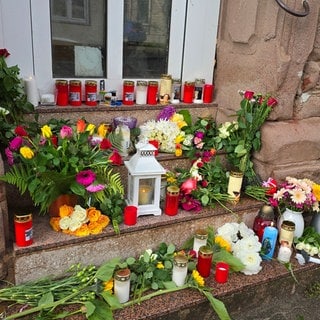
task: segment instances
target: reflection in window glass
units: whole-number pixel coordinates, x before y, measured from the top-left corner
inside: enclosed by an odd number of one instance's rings
[[[155,0],[124,0],[124,28],[123,51],[123,78],[159,78],[162,73],[167,73],[167,62],[169,42],[169,31],[171,11],[171,1]]]
[[[52,54],[53,74],[53,78],[68,77],[72,78],[105,77],[106,72],[105,61],[105,19],[106,15],[105,0],[99,0],[92,1],[84,0],[67,0],[63,1],[55,0],[50,0],[51,6]],[[67,17],[71,18],[62,20],[57,18],[57,14],[67,12]],[[83,17],[89,23],[83,23]]]

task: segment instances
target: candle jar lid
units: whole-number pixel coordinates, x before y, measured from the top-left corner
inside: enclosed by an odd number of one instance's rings
[[[171,80],[172,78],[173,77],[169,74],[162,74],[161,77],[161,79]]]
[[[122,269],[117,271],[115,274],[115,279],[121,281],[126,281],[130,279],[130,275],[131,273],[129,269],[127,267],[126,269]]]
[[[158,86],[158,81],[149,81],[148,84],[150,86]]]
[[[195,84],[195,82],[189,81],[185,81],[184,85],[185,84],[187,86],[194,86]]]
[[[126,80],[122,83],[126,86],[134,86],[134,81],[128,80]]]
[[[69,83],[70,85],[75,86],[81,86],[81,81],[79,80],[70,80]]]
[[[197,84],[201,84],[201,85],[205,83],[205,79],[197,79],[199,78],[195,79],[195,83]]]
[[[97,81],[93,80],[86,80],[85,83],[85,85],[94,86],[98,85],[97,84]]]
[[[259,211],[259,216],[266,220],[270,220],[270,221],[274,220],[274,211],[272,206],[270,205],[263,205]]]
[[[206,230],[202,229],[200,229],[196,231],[195,236],[197,239],[204,240],[208,238],[208,234]]]
[[[188,258],[186,256],[179,254],[174,257],[174,265],[176,265],[178,267],[183,267],[187,266],[188,260]]]
[[[175,84],[181,84],[181,80],[179,79],[172,79],[172,83]]]
[[[233,171],[231,171],[230,174],[230,176],[237,178],[242,178],[243,176],[243,172]]]
[[[138,80],[137,82],[137,86],[147,86],[147,81],[142,80]]]
[[[213,253],[213,250],[208,246],[201,246],[199,249],[199,254],[204,257],[211,257]]]
[[[26,214],[24,215],[15,215],[14,219],[16,223],[17,222],[22,223],[27,222],[32,220],[32,214]]]
[[[281,225],[281,229],[282,228],[288,231],[295,231],[295,223],[291,221],[285,220],[284,220]]]
[[[68,85],[68,81],[67,80],[59,79],[55,81],[56,85],[60,85],[67,86]]]
[[[167,187],[167,193],[171,195],[178,195],[180,191],[180,188],[176,186],[171,186]]]

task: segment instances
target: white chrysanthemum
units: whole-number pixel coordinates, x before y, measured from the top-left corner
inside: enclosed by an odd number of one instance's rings
[[[233,246],[233,252],[236,253],[241,251],[258,252],[256,253],[260,252],[261,248],[261,244],[258,237],[254,235],[251,235],[251,236],[244,238],[243,238],[235,243]]]
[[[313,256],[318,254],[319,252],[318,248],[314,246],[313,245],[309,252],[310,255]]]
[[[259,254],[260,253],[254,252],[246,251],[242,251],[237,253],[236,257],[240,259],[240,260],[245,266],[245,268],[240,271],[246,275],[250,275],[257,274],[262,268],[260,264],[261,264],[262,260]]]
[[[296,244],[296,249],[299,250],[304,250],[305,248],[305,243],[304,242],[300,242]]]
[[[243,222],[242,221],[239,225],[239,229],[240,235],[242,238],[249,237],[253,235],[254,235],[254,231],[252,229],[248,228],[248,226]]]
[[[217,234],[222,236],[223,238],[231,243],[232,242],[236,242],[238,239],[239,226],[238,223],[227,223],[217,229]]]

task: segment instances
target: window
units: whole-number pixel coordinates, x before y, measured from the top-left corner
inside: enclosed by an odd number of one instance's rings
[[[76,18],[85,16],[84,11],[88,13],[87,19],[88,25],[60,22],[64,27],[65,32],[55,34],[58,29],[51,28],[50,18],[51,14],[49,0],[0,0],[2,16],[0,27],[3,37],[0,41],[14,54],[10,58],[12,63],[19,65],[23,77],[35,74],[40,93],[52,92],[54,85],[55,73],[52,67],[55,53],[52,48],[51,31],[55,45],[78,46],[79,52],[84,47],[89,49],[83,51],[95,52],[95,58],[92,69],[92,74],[87,74],[81,69],[82,61],[76,72],[76,62],[72,67],[75,77],[65,74],[60,76],[67,79],[80,77],[85,78],[106,79],[106,88],[121,91],[123,80],[129,77],[133,80],[146,79],[158,79],[161,72],[171,74],[173,78],[179,78],[183,81],[190,81],[196,78],[204,78],[208,83],[212,83],[220,0],[106,0],[84,1],[60,1],[68,5],[64,6],[60,15]],[[126,62],[129,58],[125,47],[128,43],[128,39],[124,38],[125,22],[133,21],[139,21],[145,40],[136,43],[135,50],[139,53],[146,49],[154,61],[150,57],[144,65],[143,73],[136,74],[126,68]],[[87,33],[75,40],[68,32],[72,30],[73,35],[87,27]],[[82,55],[73,48],[69,54],[87,57],[87,52]],[[76,9],[68,16],[67,9],[70,4]],[[160,16],[162,21],[161,27],[157,27],[156,20]],[[100,11],[92,6],[104,5]],[[15,41],[17,29],[19,33],[19,41]],[[130,66],[136,60],[131,57]],[[99,15],[93,16],[92,12],[99,13]],[[151,46],[156,43],[156,50]],[[86,11],[85,2],[89,5]],[[89,66],[89,61],[84,65]]]
[[[89,24],[89,13],[88,0],[51,0],[51,12],[52,20],[56,22],[60,21],[61,22],[69,23],[84,24]]]

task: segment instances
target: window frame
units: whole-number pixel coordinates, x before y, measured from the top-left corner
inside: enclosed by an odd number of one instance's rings
[[[40,94],[54,91],[54,79],[52,75],[50,14],[50,0],[0,0],[1,17],[0,22],[0,30],[3,36],[0,40],[0,46],[8,49],[11,54],[8,61],[19,65],[23,77],[35,76]],[[168,73],[175,78],[179,78],[183,81],[192,81],[196,78],[204,78],[208,84],[213,82],[213,75],[220,4],[220,0],[172,0],[172,12],[170,32],[168,63]],[[122,57],[119,53],[123,48],[123,5],[123,0],[107,0],[107,12],[113,13],[107,17],[107,41],[113,45],[107,45],[106,62],[107,68],[106,79],[106,87],[118,91],[119,96],[122,92]],[[19,32],[21,41],[17,41],[17,32]]]

